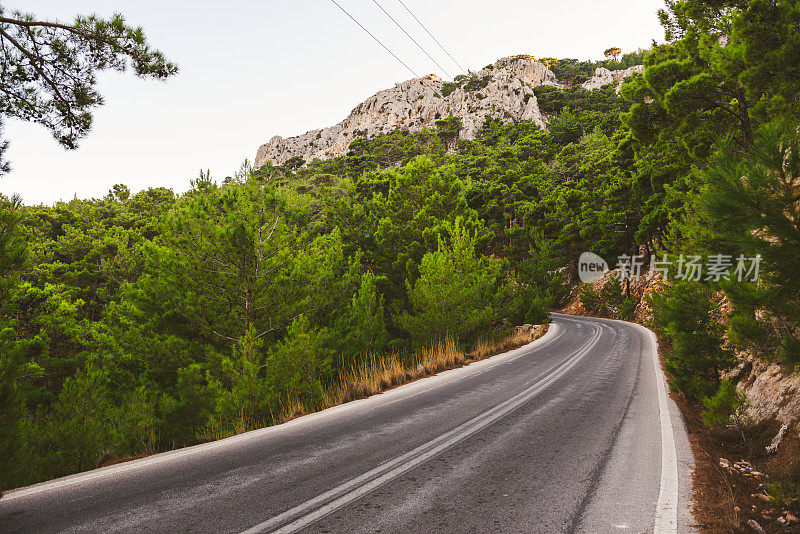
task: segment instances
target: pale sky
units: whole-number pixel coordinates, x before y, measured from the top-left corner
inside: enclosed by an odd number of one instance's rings
[[[411,74],[357,26],[329,0],[204,1],[140,0],[1,0],[6,10],[20,9],[44,19],[72,20],[76,14],[125,15],[128,23],[142,26],[151,44],[180,66],[180,74],[164,82],[138,79],[131,74],[101,73],[99,88],[107,103],[95,111],[93,130],[76,151],[64,151],[42,126],[7,120],[4,136],[12,143],[7,155],[13,170],[0,179],[0,194],[19,193],[27,204],[103,196],[116,183],[125,183],[133,191],[162,185],[183,193],[201,169],[209,169],[217,181],[235,172],[246,158],[252,161],[259,145],[276,135],[287,137],[342,121],[357,104],[378,91],[410,78]],[[603,59],[603,50],[615,45],[628,52],[664,38],[656,14],[664,0],[458,0],[403,0],[463,67],[477,71],[500,57],[523,53],[541,57],[572,57],[582,59]],[[419,74],[441,72],[370,0],[336,0]],[[395,0],[377,0],[454,76],[459,70]]]

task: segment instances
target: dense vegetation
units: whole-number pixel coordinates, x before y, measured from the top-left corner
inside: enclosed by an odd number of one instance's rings
[[[734,361],[720,349],[722,332],[711,325],[720,316],[708,303],[713,292],[728,298],[733,305],[727,336],[735,348],[752,350],[792,366],[800,361],[800,320],[797,284],[797,188],[799,179],[797,122],[800,105],[797,76],[800,69],[797,25],[800,21],[800,9],[795,3],[782,1],[714,2],[687,1],[674,3],[670,12],[661,13],[672,42],[655,48],[646,60],[646,74],[623,88],[623,94],[634,103],[626,119],[635,137],[648,146],[654,162],[662,161],[671,181],[661,205],[654,220],[671,221],[661,243],[672,253],[744,255],[764,257],[758,284],[730,280],[687,282],[670,287],[659,299],[660,320],[676,344],[675,373],[687,378],[683,391],[697,399],[707,395],[719,384],[719,373]],[[681,332],[702,330],[701,343],[681,348]],[[672,311],[677,306],[684,310],[679,319]]]
[[[620,252],[613,213],[621,208],[605,199],[615,171],[612,159],[623,101],[611,87],[592,95],[571,92],[544,96],[553,115],[550,133],[529,122],[506,125],[489,120],[476,141],[460,141],[454,154],[445,149],[460,126],[459,120],[443,120],[437,130],[356,139],[345,157],[303,165],[247,169],[217,184],[203,172],[188,193],[177,196],[167,189],[151,189],[132,196],[124,185],[115,186],[105,198],[26,207],[9,198],[3,203],[2,355],[4,484],[16,485],[92,467],[99,461],[188,444],[275,422],[289,405],[321,406],[325,393],[341,373],[376,355],[412,355],[450,336],[467,349],[485,337],[501,337],[517,324],[543,321],[565,293],[565,284],[553,274],[574,252],[588,247],[610,254]]]
[[[92,467],[103,459],[141,454],[214,438],[277,421],[288,405],[319,406],[339,375],[368,358],[408,357],[447,337],[467,347],[525,322],[542,322],[565,298],[577,256],[587,249],[609,259],[631,253],[707,253],[763,255],[761,282],[687,281],[672,285],[654,299],[657,322],[676,348],[668,363],[674,386],[695,399],[712,398],[732,357],[722,347],[714,300],[724,293],[735,305],[727,336],[737,344],[788,363],[800,361],[800,287],[796,277],[799,238],[796,194],[800,172],[796,129],[800,8],[785,0],[715,1],[674,1],[662,16],[669,40],[642,54],[647,69],[624,85],[620,96],[613,85],[591,93],[579,88],[536,88],[541,108],[551,120],[546,131],[528,121],[510,125],[488,120],[475,140],[461,140],[449,151],[458,120],[445,120],[439,129],[355,139],[345,157],[247,169],[217,184],[204,172],[182,196],[161,188],[132,195],[124,185],[115,186],[105,198],[29,207],[5,198],[0,213],[0,481],[6,488]],[[617,283],[602,292],[619,317],[632,317],[632,302]],[[585,75],[579,62],[564,61],[552,67],[571,70],[575,82]],[[619,67],[642,57],[624,56]]]

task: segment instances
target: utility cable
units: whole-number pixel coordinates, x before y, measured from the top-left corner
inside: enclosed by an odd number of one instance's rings
[[[420,77],[404,62],[396,55],[382,42],[366,28],[360,23],[346,10],[335,0],[330,0],[341,10],[362,29],[368,34],[401,64],[413,74],[416,79]]]
[[[417,40],[408,33],[404,28],[380,3],[376,0],[372,0],[379,8],[410,40],[433,62],[445,75],[448,79],[452,79],[445,69],[428,53]]]
[[[453,62],[466,74],[468,74],[466,70],[460,65],[438,40],[416,16],[406,5],[402,0],[398,0],[399,2],[428,34]]]

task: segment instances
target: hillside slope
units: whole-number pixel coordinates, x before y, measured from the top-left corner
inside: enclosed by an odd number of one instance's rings
[[[446,82],[434,75],[409,80],[377,93],[357,106],[345,120],[331,127],[314,130],[298,136],[287,138],[276,136],[257,150],[254,167],[259,168],[269,161],[279,166],[292,158],[299,157],[306,162],[340,156],[346,153],[351,142],[358,137],[369,137],[399,129],[414,131],[435,127],[436,120],[453,115],[461,118],[463,123],[462,138],[473,139],[488,116],[506,122],[531,120],[545,128],[548,119],[540,110],[533,88],[541,85],[562,86],[555,74],[543,64],[527,56],[513,56],[499,59],[491,68],[454,82]],[[641,72],[641,66],[621,71],[611,71],[599,67],[594,77],[583,84],[584,89],[594,90],[610,83],[619,83],[633,72]]]

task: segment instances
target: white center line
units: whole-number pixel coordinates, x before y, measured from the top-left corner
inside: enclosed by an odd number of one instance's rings
[[[420,446],[326,492],[312,499],[247,530],[242,534],[250,534],[271,532],[278,533],[292,533],[300,530],[414,468],[495,422],[529,401],[554,383],[571,369],[591,351],[600,339],[602,330],[598,324],[590,323],[594,333],[588,344],[565,360],[535,384],[506,401],[444,434]]]

